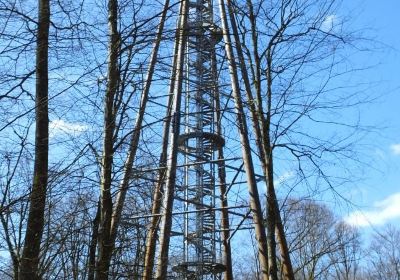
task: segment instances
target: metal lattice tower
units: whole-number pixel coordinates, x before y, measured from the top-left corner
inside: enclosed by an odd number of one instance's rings
[[[181,201],[184,209],[183,240],[183,254],[182,261],[172,268],[184,279],[220,279],[222,273],[225,269],[224,265],[220,263],[220,242],[219,235],[216,230],[216,213],[214,209],[216,205],[216,173],[218,166],[214,161],[217,150],[224,145],[224,139],[215,132],[216,125],[215,114],[215,99],[217,80],[215,69],[215,46],[221,39],[221,31],[213,22],[213,6],[212,0],[193,0],[189,2],[188,27],[188,35],[186,48],[185,71],[185,88],[183,94],[184,99],[182,111],[184,111],[182,133],[179,138],[179,145],[180,159],[186,167],[182,170],[182,185],[176,199]]]

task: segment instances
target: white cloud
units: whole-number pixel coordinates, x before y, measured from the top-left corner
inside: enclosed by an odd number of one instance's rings
[[[275,180],[274,181],[274,186],[276,187],[284,183],[289,180],[295,176],[295,173],[292,171],[287,171],[285,172]]]
[[[389,221],[400,217],[400,193],[396,193],[388,197],[383,200],[375,202],[372,210],[364,211],[355,211],[345,218],[346,222],[354,226],[363,227],[371,225],[382,225]]]
[[[50,122],[49,127],[49,137],[52,138],[58,135],[62,134],[66,134],[74,136],[76,136],[87,130],[88,128],[87,126],[79,123],[69,122],[59,119],[61,120],[54,120]]]
[[[335,27],[337,25],[338,17],[335,15],[334,14],[326,16],[324,20],[321,25],[321,30],[327,32],[332,31]]]
[[[400,155],[400,144],[392,144],[390,147],[391,150],[393,154],[398,155]]]

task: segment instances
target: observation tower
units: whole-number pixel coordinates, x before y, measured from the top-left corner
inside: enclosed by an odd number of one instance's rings
[[[224,138],[218,133],[217,112],[218,90],[215,47],[222,38],[222,31],[214,24],[212,0],[191,0],[189,4],[185,61],[184,85],[182,97],[182,109],[181,132],[178,143],[178,161],[183,168],[177,171],[178,183],[175,200],[177,200],[183,209],[183,220],[179,221],[183,236],[181,240],[183,249],[179,262],[171,268],[182,279],[220,279],[225,267],[221,262],[221,240],[216,225],[219,218],[215,210],[217,201],[218,171],[217,151],[224,146]]]

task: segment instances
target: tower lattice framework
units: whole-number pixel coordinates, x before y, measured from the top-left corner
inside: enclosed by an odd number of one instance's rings
[[[215,161],[217,150],[224,145],[224,139],[216,133],[216,127],[215,94],[217,94],[217,84],[215,46],[221,39],[220,29],[214,24],[212,0],[193,0],[189,2],[188,26],[188,36],[186,45],[185,70],[185,85],[183,95],[184,100],[183,105],[182,133],[179,138],[179,159],[185,167],[179,172],[182,176],[182,184],[179,188],[176,199],[180,201],[185,213],[182,226],[183,232],[183,253],[182,260],[172,269],[184,279],[220,279],[222,272],[226,269],[220,261],[220,238],[216,225],[217,221],[216,204],[217,169],[219,164]]]

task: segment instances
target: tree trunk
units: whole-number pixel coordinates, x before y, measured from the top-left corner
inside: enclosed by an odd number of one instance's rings
[[[229,67],[232,85],[233,94],[235,101],[235,106],[237,114],[237,120],[239,128],[240,139],[242,146],[242,153],[247,177],[247,181],[250,197],[250,206],[252,211],[255,228],[259,258],[262,272],[262,279],[267,280],[268,278],[268,254],[266,237],[263,222],[262,211],[257,187],[254,170],[247,128],[246,118],[243,107],[239,85],[238,75],[231,42],[229,34],[228,24],[225,9],[225,5],[223,0],[219,0],[220,11],[222,24],[223,33],[225,44],[225,48],[227,55],[227,59],[229,63]]]
[[[267,162],[267,178],[266,176],[267,184],[267,218],[266,216],[267,222],[267,238],[269,257],[268,261],[269,263],[269,276],[270,280],[278,280],[278,271],[276,251],[276,243],[275,234],[276,222],[275,199],[275,194],[273,180],[273,173],[272,160],[270,157],[270,161]]]
[[[163,132],[163,138],[162,151],[160,157],[160,159],[158,179],[154,190],[152,204],[152,215],[148,232],[146,239],[146,246],[144,266],[143,280],[149,280],[153,279],[154,258],[155,258],[156,245],[158,238],[158,233],[160,218],[159,214],[160,214],[164,189],[163,187],[165,178],[166,168],[167,155],[168,143],[168,136],[170,125],[171,119],[170,114],[170,110],[172,103],[172,95],[170,95],[168,102],[167,109],[167,118],[164,125]]]
[[[140,135],[142,125],[150,88],[153,78],[154,69],[157,61],[158,53],[159,48],[169,5],[170,0],[166,0],[164,6],[160,21],[159,26],[149,64],[149,68],[141,96],[141,101],[134,128],[130,141],[129,151],[124,166],[124,175],[119,186],[119,192],[115,204],[115,206],[112,217],[110,233],[110,241],[111,245],[110,251],[114,250],[117,233],[128,188],[129,183],[132,173],[133,163],[136,156]],[[109,255],[105,261],[109,267],[111,260],[111,255]]]
[[[226,182],[226,169],[224,160],[224,156],[223,147],[219,147],[218,152],[218,175],[220,187],[221,213],[221,223],[222,229],[221,233],[223,249],[223,261],[226,268],[224,275],[224,280],[233,280],[232,261],[231,251],[230,236],[230,229],[229,214],[227,193]],[[220,95],[217,82],[216,82],[214,91],[215,105],[216,132],[220,136],[222,136],[222,131],[220,119],[221,119],[220,100]],[[213,76],[217,78],[217,69],[215,52],[214,52],[212,65],[214,74]]]
[[[158,234],[162,201],[164,190],[165,177],[167,165],[168,139],[171,121],[171,116],[173,97],[173,93],[174,91],[177,65],[177,61],[179,46],[179,28],[177,28],[175,35],[175,40],[173,62],[170,81],[168,102],[167,103],[167,109],[165,122],[163,128],[163,132],[162,137],[163,141],[159,163],[159,170],[157,182],[153,192],[152,211],[152,215],[146,241],[145,261],[144,266],[143,280],[149,280],[153,279],[153,271],[157,240],[158,240]],[[181,4],[179,14],[182,14],[182,6]]]
[[[169,158],[167,164],[166,182],[163,205],[164,207],[164,212],[161,218],[160,247],[159,261],[157,266],[156,279],[162,280],[167,278],[168,256],[171,229],[172,225],[172,213],[175,191],[176,170],[178,149],[178,141],[180,130],[180,121],[181,115],[180,111],[184,62],[185,49],[187,37],[186,35],[189,4],[189,0],[185,0],[180,3],[182,4],[178,30],[179,28],[179,34],[176,75],[174,90],[174,104],[172,114],[172,124],[169,141]]]
[[[251,0],[247,0],[247,4],[249,8],[249,16],[251,24],[254,58],[255,67],[254,72],[254,85],[256,89],[256,99],[254,99],[251,89],[251,84],[249,78],[239,37],[236,21],[234,15],[234,11],[230,0],[227,0],[231,23],[236,44],[237,52],[239,57],[239,61],[248,99],[256,102],[249,102],[252,116],[253,126],[256,138],[259,154],[263,167],[263,172],[267,180],[267,224],[269,251],[269,257],[270,261],[269,265],[273,279],[277,279],[277,274],[273,271],[277,271],[276,255],[275,250],[276,244],[275,231],[277,235],[280,248],[283,266],[283,271],[284,279],[290,280],[294,280],[294,275],[291,262],[283,225],[281,219],[273,182],[273,160],[269,133],[270,129],[269,125],[270,113],[270,108],[267,109],[267,121],[262,107],[261,89],[260,84],[261,78],[257,36],[256,25],[252,2]],[[271,89],[270,85],[272,82],[269,76],[268,85],[268,93]],[[271,98],[269,93],[268,98]]]
[[[108,259],[110,259],[112,254],[111,229],[111,225],[113,206],[111,191],[112,170],[113,162],[113,153],[115,124],[114,99],[118,89],[119,77],[118,63],[119,37],[117,28],[118,4],[117,0],[109,0],[108,5],[108,18],[109,34],[110,38],[109,43],[108,71],[107,76],[107,85],[104,108],[104,134],[103,147],[102,166],[101,189],[101,207],[100,216],[99,239],[99,255],[96,267],[96,280],[104,280],[108,279],[109,268]]]
[[[94,280],[95,275],[96,255],[97,246],[98,240],[98,233],[99,227],[100,213],[101,209],[100,208],[100,200],[99,200],[96,212],[96,215],[93,221],[92,233],[90,243],[89,249],[88,266],[88,280]]]
[[[275,220],[275,228],[281,253],[283,273],[284,279],[291,280],[295,279],[288,246],[284,229],[281,217],[278,203],[275,191],[273,174],[274,170],[273,165],[273,150],[270,137],[271,113],[272,91],[272,75],[271,71],[272,67],[272,60],[271,53],[269,50],[267,53],[268,74],[267,79],[267,94],[268,98],[267,103],[267,116],[266,120],[263,120],[263,129],[264,133],[263,138],[263,143],[267,152],[265,155],[266,157],[264,161],[265,162],[267,171],[266,171],[268,183],[268,198],[270,199],[270,203],[273,203],[274,212]]]
[[[48,45],[50,17],[50,11],[49,0],[39,0],[39,14],[37,36],[36,63],[36,121],[35,144],[35,158],[32,190],[30,196],[30,206],[25,237],[25,241],[20,266],[19,280],[25,280],[40,279],[38,268],[41,241],[44,227],[44,217],[48,176],[48,146],[49,130],[48,107]]]
[[[224,159],[223,148],[221,147],[218,151],[218,160],[220,160],[218,168],[218,174],[220,186],[221,213],[221,222],[222,230],[221,230],[223,250],[223,260],[226,267],[224,274],[224,280],[233,280],[232,261],[231,253],[230,236],[230,228],[229,215],[227,194],[226,181],[226,173]],[[220,130],[220,126],[218,123],[217,134]]]

